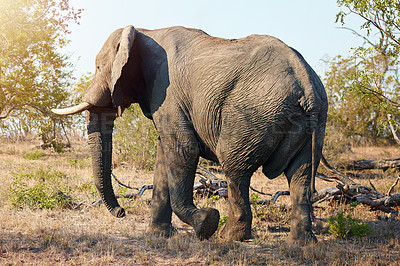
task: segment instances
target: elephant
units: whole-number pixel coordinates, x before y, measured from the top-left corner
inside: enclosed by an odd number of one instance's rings
[[[153,183],[154,187],[150,209],[151,219],[146,233],[171,236],[176,230],[171,223],[171,217],[174,212],[180,220],[192,226],[198,239],[207,239],[217,231],[220,216],[219,211],[213,208],[197,208],[193,201],[193,187],[196,169],[200,157],[219,163],[224,171],[228,184],[228,220],[218,234],[229,239],[243,241],[252,237],[252,215],[249,198],[250,179],[257,169],[262,168],[262,173],[271,180],[284,173],[289,184],[292,209],[290,229],[288,241],[298,243],[318,241],[312,231],[312,210],[311,197],[314,190],[314,178],[322,153],[328,106],[326,93],[322,82],[300,53],[277,38],[265,35],[252,35],[239,39],[224,39],[211,36],[201,30],[181,26],[150,30],[129,26],[113,31],[96,57],[96,72],[80,104],[70,107],[52,109],[53,113],[60,115],[72,115],[86,110],[89,148],[91,155],[95,185],[108,210],[116,217],[125,217],[125,211],[118,203],[111,184],[112,140],[114,121],[133,103],[138,103],[146,117],[152,120],[159,134]]]

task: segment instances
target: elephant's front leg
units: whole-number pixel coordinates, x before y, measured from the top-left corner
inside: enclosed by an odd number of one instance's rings
[[[166,159],[162,145],[160,145],[160,141],[158,141],[157,146],[156,164],[153,185],[154,186],[151,207],[151,220],[148,228],[147,229],[147,233],[169,237],[171,235],[176,231],[171,222],[172,210],[170,202],[169,188],[168,183],[168,175]]]
[[[227,223],[225,224],[221,234],[225,238],[233,240],[241,241],[252,238],[251,237],[252,214],[249,199],[249,192],[250,180],[252,173],[246,173],[242,174],[232,173],[227,172],[226,175],[228,182],[228,191],[229,207]]]
[[[318,242],[312,231],[312,224],[311,220],[312,210],[311,197],[312,193],[311,188],[311,147],[311,143],[309,142],[290,164],[285,173],[288,179],[290,190],[290,195],[292,207],[291,229],[288,241],[292,243],[296,243],[301,244],[309,242]]]
[[[192,226],[200,239],[207,239],[215,232],[218,227],[219,219],[219,213],[217,209],[207,208],[197,209],[193,202],[193,184],[199,156],[199,150],[196,142],[192,141],[178,142],[177,144],[176,139],[168,141],[164,143],[165,157],[168,180],[170,200],[173,212],[184,222]]]

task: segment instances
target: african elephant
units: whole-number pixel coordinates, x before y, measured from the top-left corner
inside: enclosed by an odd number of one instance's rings
[[[112,33],[96,57],[96,73],[80,105],[52,110],[61,115],[74,114],[88,109],[88,142],[92,156],[95,184],[108,210],[117,217],[125,216],[125,211],[118,204],[111,185],[112,135],[114,120],[132,103],[138,103],[146,116],[153,120],[159,135],[151,210],[151,220],[147,232],[169,236],[174,230],[171,221],[172,211],[184,222],[192,226],[200,239],[207,239],[217,230],[219,219],[219,211],[212,208],[197,208],[193,202],[193,187],[196,168],[200,156],[221,164],[228,182],[229,209],[227,222],[221,232],[222,236],[237,240],[251,239],[252,215],[249,200],[249,188],[251,175],[259,168],[270,180],[284,172],[289,183],[292,206],[290,241],[317,241],[311,229],[311,211],[310,197],[314,189],[314,177],[321,155],[328,107],[325,90],[318,76],[297,51],[272,36],[253,35],[240,39],[225,39],[213,37],[200,30],[181,27],[174,27],[154,30],[136,29],[131,25]]]

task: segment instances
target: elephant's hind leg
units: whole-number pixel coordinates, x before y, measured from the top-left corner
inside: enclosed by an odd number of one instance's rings
[[[241,241],[252,238],[251,237],[252,214],[249,199],[249,193],[250,179],[252,175],[252,172],[248,172],[240,174],[236,172],[230,173],[228,170],[226,173],[226,177],[228,181],[228,196],[229,202],[228,219],[221,232],[221,234],[224,238],[234,240]]]
[[[311,197],[312,193],[311,188],[312,176],[311,156],[312,152],[311,143],[311,138],[309,140],[301,151],[291,162],[285,172],[290,186],[290,194],[292,209],[291,229],[288,241],[292,243],[296,243],[301,244],[309,242],[318,242],[312,231],[312,225],[311,220],[312,210]]]

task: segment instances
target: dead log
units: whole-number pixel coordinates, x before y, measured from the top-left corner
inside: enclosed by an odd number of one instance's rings
[[[325,157],[322,155],[320,162],[322,166],[326,169],[328,173],[332,175],[333,176],[325,176],[326,179],[334,181],[338,181],[346,185],[356,185],[356,183],[344,174],[339,171],[331,166],[327,161]],[[317,177],[320,177],[318,174]]]
[[[400,169],[400,158],[396,158],[394,159],[372,160],[359,160],[342,163],[339,165],[340,169],[349,170],[362,170],[377,169],[381,169],[384,171],[388,170],[390,168]]]
[[[226,181],[219,178],[203,167],[199,165],[197,167],[196,173],[201,176],[199,182],[195,182],[194,189],[194,190],[197,195],[208,196],[217,196],[225,198],[229,197],[228,196],[228,185]]]
[[[342,193],[341,190],[335,187],[330,187],[318,191],[313,194],[312,199],[313,204],[318,204],[323,202],[336,195],[338,195]]]

